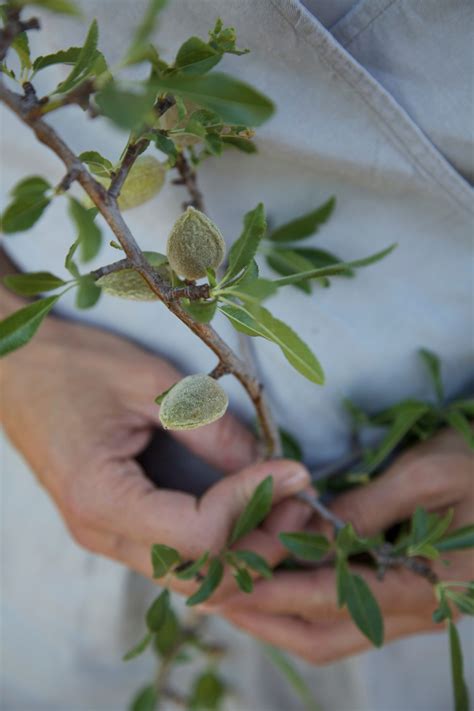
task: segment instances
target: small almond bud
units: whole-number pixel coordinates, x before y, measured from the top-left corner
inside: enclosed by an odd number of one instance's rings
[[[225,253],[225,242],[218,228],[206,215],[192,207],[188,207],[185,213],[178,218],[170,234],[167,245],[167,255],[171,268],[179,275],[191,281],[206,276],[207,269],[217,269],[224,259]]]
[[[205,374],[198,374],[185,377],[167,392],[161,403],[159,417],[164,428],[172,430],[187,430],[194,429],[213,422],[223,416],[228,406],[228,398],[226,393],[216,380]]]
[[[166,175],[166,170],[163,164],[159,160],[152,156],[144,156],[138,158],[132,167],[123,185],[118,199],[118,203],[120,210],[125,211],[141,205],[147,202],[159,193],[164,184]],[[111,179],[95,175],[95,179],[108,189],[111,183]],[[89,208],[94,206],[88,195],[84,201],[84,205]]]
[[[111,295],[131,300],[142,301],[148,301],[157,300],[158,296],[152,291],[144,279],[133,269],[129,268],[110,273],[99,278],[96,282],[97,286],[101,287],[103,291]],[[158,269],[154,269],[155,273],[162,278],[166,278],[167,270],[164,266]]]

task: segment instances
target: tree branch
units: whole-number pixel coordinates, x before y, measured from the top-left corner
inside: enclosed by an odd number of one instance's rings
[[[26,21],[20,20],[20,15],[21,9],[11,7],[7,9],[7,21],[4,27],[0,31],[0,63],[4,60],[9,49],[17,37],[24,32],[32,30],[40,30],[40,25],[39,21],[36,17]]]
[[[8,89],[0,78],[0,100],[4,103],[27,125],[33,130],[39,141],[51,149],[63,162],[69,174],[73,175],[89,196],[110,227],[124,251],[131,265],[143,278],[151,289],[173,314],[179,319],[213,351],[223,366],[238,379],[247,392],[255,407],[265,447],[265,457],[272,458],[278,450],[278,434],[262,391],[262,387],[256,378],[251,375],[243,362],[221,338],[210,325],[196,322],[173,297],[165,283],[148,263],[120,212],[116,200],[89,172],[83,164],[51,126],[24,106],[24,98]]]
[[[135,143],[130,143],[119,167],[113,178],[109,188],[109,193],[110,197],[117,199],[119,196],[124,183],[127,178],[130,171],[139,155],[147,149],[150,143],[150,139],[142,139]]]
[[[188,161],[182,152],[180,152],[176,161],[175,167],[181,177],[173,182],[175,183],[173,184],[185,186],[190,194],[191,200],[183,203],[183,209],[186,209],[189,205],[200,211],[205,212],[203,196],[197,185],[197,178],[196,173],[191,167]]]

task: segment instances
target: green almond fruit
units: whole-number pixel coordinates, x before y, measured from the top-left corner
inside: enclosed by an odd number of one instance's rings
[[[184,378],[171,388],[165,395],[161,403],[159,418],[164,428],[172,430],[191,430],[212,423],[223,416],[228,406],[228,398],[226,393],[216,380],[205,374],[196,374]]]
[[[222,234],[214,223],[203,213],[189,206],[186,211],[177,220],[169,236],[167,246],[167,255],[171,268],[179,275],[189,280],[195,280],[206,276],[208,269],[216,270],[224,259],[226,246]]]
[[[149,301],[158,300],[158,296],[152,291],[140,274],[133,269],[128,268],[105,275],[96,280],[96,285],[100,287],[103,291],[111,295],[131,300],[142,301]],[[166,267],[152,270],[161,278],[167,278],[168,272]]]
[[[159,193],[165,182],[166,174],[166,169],[160,161],[152,156],[142,156],[137,159],[132,167],[122,188],[118,200],[118,205],[121,211],[125,211],[139,206],[149,201]],[[97,181],[101,183],[104,187],[109,188],[112,179],[99,176],[94,176]],[[94,206],[89,197],[87,197],[84,202],[85,206],[89,208]]]

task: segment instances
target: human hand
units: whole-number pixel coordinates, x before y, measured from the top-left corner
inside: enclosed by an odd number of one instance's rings
[[[141,350],[125,340],[99,330],[50,318],[29,345],[2,361],[2,419],[7,434],[29,463],[39,481],[53,498],[74,538],[87,549],[119,561],[143,574],[151,576],[150,547],[153,543],[162,543],[178,549],[184,558],[197,558],[206,548],[216,552],[224,545],[231,527],[259,483],[270,473],[274,476],[274,505],[308,485],[308,473],[297,463],[285,461],[249,466],[256,456],[255,442],[251,433],[229,414],[217,422],[197,430],[172,434],[197,455],[222,472],[239,472],[220,481],[199,500],[185,493],[157,488],[146,478],[135,458],[144,449],[159,421],[154,397],[182,377],[170,364]],[[284,555],[276,533],[271,533],[271,520],[248,541],[274,564]],[[295,502],[292,509],[285,503],[287,525],[298,526],[302,507]],[[175,583],[182,592],[192,590],[194,583]]]
[[[335,572],[329,566],[312,571],[277,572],[273,579],[257,582],[252,595],[235,594],[219,606],[207,606],[207,610],[216,612],[255,637],[288,650],[315,664],[329,663],[369,648],[370,644],[353,623],[346,609],[338,609]],[[359,536],[372,536],[411,516],[417,506],[422,506],[429,511],[441,512],[454,507],[453,529],[472,523],[472,513],[474,509],[473,457],[463,439],[455,431],[445,430],[429,442],[418,445],[402,455],[385,473],[370,484],[340,496],[330,508],[343,520],[352,522]],[[363,566],[350,566],[365,578],[378,601],[384,617],[386,642],[421,632],[439,631],[439,626],[432,622],[432,613],[437,605],[431,583],[404,568],[388,570],[383,581],[378,581],[374,572]],[[474,558],[472,550],[443,553],[442,559],[450,561],[448,568],[441,562],[434,563],[433,568],[440,579],[466,581],[474,579]],[[328,534],[328,526],[314,517],[307,529]]]

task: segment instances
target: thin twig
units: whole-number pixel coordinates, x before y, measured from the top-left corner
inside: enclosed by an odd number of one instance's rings
[[[129,144],[121,163],[111,182],[109,189],[109,195],[113,198],[117,199],[119,196],[124,183],[130,171],[139,155],[150,145],[150,139],[140,139],[138,142]]]
[[[175,182],[175,183],[186,187],[192,199],[183,203],[183,208],[186,209],[189,205],[200,211],[205,213],[204,201],[203,196],[198,187],[196,172],[191,167],[185,155],[181,152],[178,156],[176,162],[175,167],[181,177]]]

